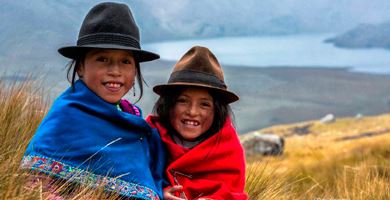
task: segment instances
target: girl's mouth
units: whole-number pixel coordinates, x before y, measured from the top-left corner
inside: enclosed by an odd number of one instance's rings
[[[115,92],[119,90],[123,84],[116,82],[108,82],[104,83],[104,86],[110,91]]]
[[[186,125],[197,126],[201,125],[200,124],[199,122],[194,120],[189,120],[185,119],[180,121],[182,122],[182,123]]]

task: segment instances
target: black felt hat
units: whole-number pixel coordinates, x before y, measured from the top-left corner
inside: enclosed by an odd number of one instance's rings
[[[169,79],[167,84],[156,85],[153,89],[154,92],[162,96],[165,92],[169,92],[170,90],[174,90],[178,87],[185,87],[192,86],[205,88],[209,89],[213,92],[220,94],[228,104],[239,100],[239,97],[234,93],[228,90],[226,85],[224,81],[224,77],[222,68],[217,59],[214,55],[208,48],[199,46],[193,46],[190,50],[186,52],[183,56],[175,65]]]
[[[73,59],[78,59],[80,55],[84,55],[85,51],[91,48],[118,49],[123,50],[128,50],[132,52],[135,59],[139,62],[151,61],[159,58],[159,55],[154,53],[143,50],[141,50],[139,29],[134,19],[130,9],[126,4],[107,2],[105,3],[101,3],[93,7],[86,16],[81,26],[76,46],[68,46],[58,49],[58,52],[65,57]]]

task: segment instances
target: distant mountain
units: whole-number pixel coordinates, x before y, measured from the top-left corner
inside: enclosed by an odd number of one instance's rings
[[[390,19],[389,13],[390,1],[386,0],[341,0],[336,2],[333,0],[326,0],[311,2],[304,0],[282,0],[278,1],[272,0],[199,0],[195,1],[191,0],[172,1],[164,0],[150,0],[146,1],[138,0],[134,0],[129,3],[133,10],[140,25],[144,41],[148,42],[168,40],[218,37],[237,36],[270,35],[282,35],[300,33],[337,32],[342,32],[360,23],[376,23],[385,21]]]
[[[304,0],[282,0],[278,1],[272,0],[196,0],[182,0],[178,1],[168,0],[115,0],[127,3],[133,11],[136,20],[140,27],[142,44],[146,43],[172,40],[185,39],[238,36],[281,35],[303,33],[341,32],[360,23],[375,23],[390,20],[389,12],[390,0],[342,0],[335,2],[335,0],[326,0],[311,2]],[[13,68],[21,68],[25,71],[30,71],[38,66],[42,66],[46,69],[64,65],[66,61],[57,54],[57,49],[62,46],[75,44],[80,26],[85,15],[92,6],[105,0],[64,0],[60,1],[46,0],[38,0],[34,1],[28,0],[0,0],[0,64],[0,70],[9,66]]]
[[[336,46],[340,47],[349,48],[381,48],[390,49],[390,21],[384,23],[376,25],[370,24],[361,24],[354,28],[344,33],[328,39],[324,42],[332,43]]]
[[[308,4],[306,0],[281,0],[277,2],[273,0],[217,0],[213,1],[203,0],[183,0],[179,1],[161,0],[134,0],[130,1],[121,0],[130,6],[141,29],[143,41],[149,42],[154,41],[208,37],[258,35],[287,34],[309,32],[332,32],[344,30],[360,23],[366,23],[379,22],[390,19],[388,15],[390,3],[386,0],[364,0],[360,1],[344,0],[334,3],[334,0],[325,0]],[[50,35],[50,40],[56,36],[58,41],[69,41],[73,40],[85,15],[90,8],[103,0],[85,0],[81,1],[69,0],[58,1],[46,0],[33,1],[25,0],[14,1],[10,0],[1,0],[0,13],[2,29],[1,36],[15,37],[36,34],[46,35],[48,31],[56,35]],[[366,6],[365,10],[359,9]]]

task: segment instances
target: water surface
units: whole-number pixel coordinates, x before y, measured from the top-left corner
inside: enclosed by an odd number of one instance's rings
[[[274,36],[250,37],[229,37],[198,40],[191,40],[175,41],[152,43],[146,44],[143,48],[159,53],[162,59],[177,61],[188,49],[195,45],[206,46],[212,50],[222,64],[257,67],[282,66],[293,67],[297,66],[302,67],[350,67],[352,71],[356,71],[374,73],[390,73],[390,51],[385,49],[348,49],[335,47],[333,44],[322,42],[326,39],[333,36],[333,34],[306,34],[304,35]]]

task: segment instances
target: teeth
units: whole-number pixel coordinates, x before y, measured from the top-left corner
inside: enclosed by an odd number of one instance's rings
[[[109,87],[115,88],[119,88],[121,85],[122,84],[116,83],[107,83],[105,84]]]
[[[198,126],[200,123],[196,121],[184,120],[182,122],[187,125]]]

